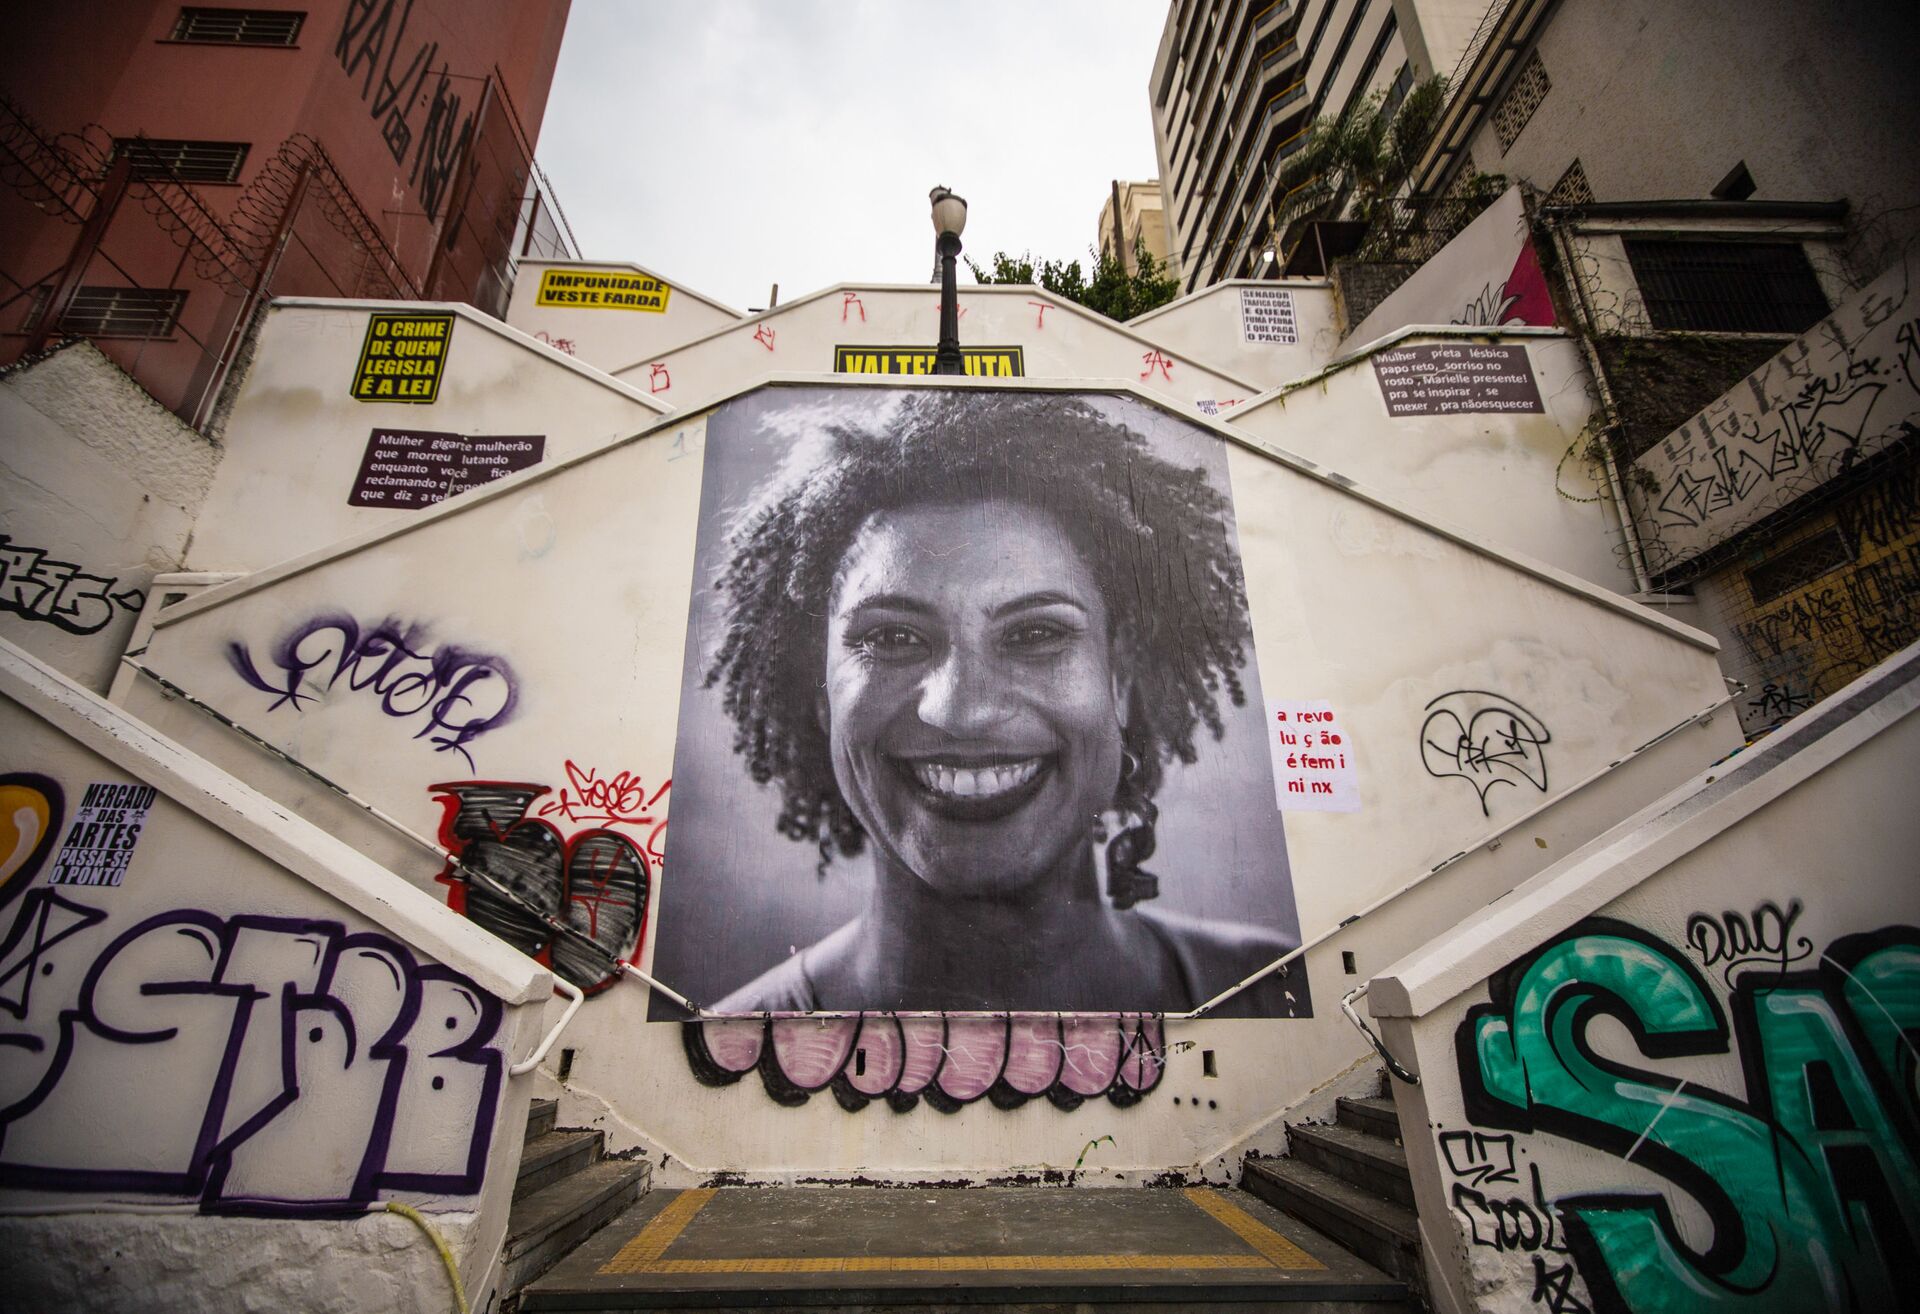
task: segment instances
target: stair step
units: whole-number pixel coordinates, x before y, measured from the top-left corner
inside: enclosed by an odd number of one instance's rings
[[[1370,1192],[1412,1208],[1416,1205],[1404,1148],[1384,1138],[1338,1125],[1302,1125],[1287,1127],[1292,1157]]]
[[[536,1099],[531,1101],[525,1136],[525,1140],[530,1142],[554,1130],[557,1122],[558,1099]]]
[[[514,1201],[521,1200],[587,1167],[599,1159],[604,1135],[598,1131],[551,1131],[530,1141],[525,1146],[513,1194]]]
[[[1400,1123],[1394,1103],[1390,1097],[1360,1098],[1341,1097],[1337,1102],[1337,1121],[1340,1125],[1397,1141],[1401,1139]]]
[[[1243,1170],[1242,1188],[1336,1241],[1379,1269],[1412,1284],[1423,1278],[1416,1212],[1295,1159],[1248,1159]]]
[[[604,1159],[515,1202],[511,1209],[502,1260],[505,1267],[503,1290],[512,1292],[532,1281],[640,1197],[650,1186],[652,1166],[647,1160]]]
[[[1246,1192],[1214,1189],[1072,1188],[880,1189],[844,1186],[652,1190],[520,1293],[520,1310],[832,1309],[874,1314],[966,1308],[979,1311],[1104,1310],[1165,1314],[1195,1309],[1223,1314],[1390,1314],[1410,1311],[1408,1286],[1353,1255],[1331,1239]]]

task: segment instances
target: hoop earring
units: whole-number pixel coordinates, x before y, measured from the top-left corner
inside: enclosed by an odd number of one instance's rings
[[[1116,910],[1124,910],[1139,902],[1157,897],[1159,892],[1159,877],[1144,870],[1142,864],[1154,854],[1156,847],[1154,828],[1158,813],[1157,805],[1138,787],[1142,764],[1136,754],[1123,747],[1123,770],[1114,805],[1118,818],[1118,833],[1106,844],[1107,892]]]

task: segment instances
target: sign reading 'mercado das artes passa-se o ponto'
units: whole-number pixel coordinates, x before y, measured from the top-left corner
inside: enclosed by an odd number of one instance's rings
[[[561,307],[577,309],[617,309],[663,313],[667,310],[671,288],[657,278],[633,271],[614,269],[562,269],[544,270],[537,288],[535,304],[542,307]]]

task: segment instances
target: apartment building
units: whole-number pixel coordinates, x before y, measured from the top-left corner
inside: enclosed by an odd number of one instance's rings
[[[1136,269],[1135,249],[1140,246],[1176,276],[1179,272],[1177,264],[1170,263],[1168,234],[1161,186],[1158,180],[1134,181],[1115,180],[1108,201],[1103,205],[1098,226],[1097,246],[1103,255],[1116,255],[1130,274]]]
[[[1377,90],[1396,100],[1420,77],[1451,70],[1486,11],[1484,0],[1176,0],[1169,10],[1149,86],[1169,234],[1185,292],[1226,279],[1258,276],[1266,269],[1281,168],[1318,117],[1341,115]]]

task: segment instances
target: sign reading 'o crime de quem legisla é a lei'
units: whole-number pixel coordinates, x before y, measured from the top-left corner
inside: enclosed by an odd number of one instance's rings
[[[371,316],[352,386],[352,395],[359,401],[426,404],[435,401],[448,358],[455,316],[448,314],[375,313]]]
[[[542,307],[560,307],[574,309],[618,309],[659,313],[667,312],[671,288],[657,278],[631,270],[558,268],[543,271],[536,293],[535,304]]]

